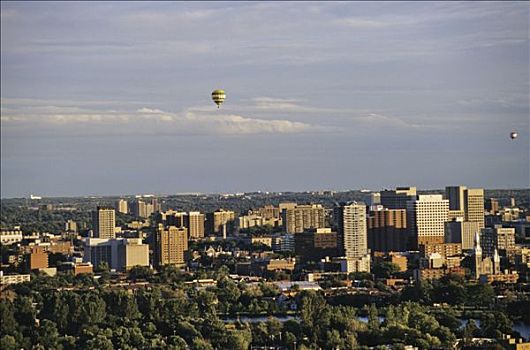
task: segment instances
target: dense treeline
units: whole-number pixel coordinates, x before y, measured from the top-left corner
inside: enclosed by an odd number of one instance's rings
[[[505,309],[520,307],[517,301],[493,305],[493,291],[491,286],[462,285],[460,279],[451,277],[434,284],[422,284],[407,288],[395,299],[389,298],[378,306],[371,304],[355,307],[348,303],[332,305],[320,292],[301,291],[291,299],[283,297],[274,285],[265,283],[253,284],[237,283],[226,277],[226,268],[209,277],[218,278],[217,286],[199,289],[183,283],[190,278],[173,268],[168,268],[156,275],[139,269],[130,273],[130,280],[147,279],[157,283],[130,290],[111,285],[109,276],[104,274],[97,280],[90,275],[59,275],[55,277],[36,276],[31,282],[16,285],[4,292],[0,305],[1,328],[0,348],[5,349],[203,349],[248,349],[250,345],[275,346],[291,349],[296,341],[298,348],[350,349],[387,344],[411,344],[423,349],[449,349],[459,337],[467,341],[476,336],[498,338],[504,333],[512,333],[512,321],[506,316]],[[449,306],[442,309],[429,306],[433,302],[447,302],[453,305],[460,303],[469,304],[472,300],[481,311],[473,317],[480,320],[480,329],[472,320],[462,327],[460,309]],[[240,314],[251,315],[288,314],[292,318],[283,323],[271,317],[264,322],[246,323],[237,321]],[[236,321],[227,325],[223,317],[230,317]],[[463,299],[453,299],[462,293]],[[289,312],[294,307],[296,314]]]

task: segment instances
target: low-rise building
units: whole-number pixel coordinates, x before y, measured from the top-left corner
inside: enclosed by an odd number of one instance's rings
[[[31,278],[29,274],[22,274],[4,275],[3,271],[0,271],[0,285],[5,285],[21,283],[25,282],[29,282]]]
[[[93,266],[97,266],[102,262],[106,262],[114,270],[125,271],[137,265],[144,266],[149,266],[149,249],[148,245],[142,243],[142,240],[137,238],[116,238],[112,239],[92,238],[86,238],[84,244],[84,263],[90,262]]]
[[[21,242],[23,239],[23,235],[22,231],[19,226],[16,226],[12,229],[1,229],[0,232],[0,243],[3,245],[9,245],[15,243]]]

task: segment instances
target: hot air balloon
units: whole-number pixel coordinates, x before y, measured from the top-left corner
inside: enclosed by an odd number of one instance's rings
[[[217,89],[212,92],[212,100],[216,103],[218,108],[220,107],[220,106],[224,101],[226,97],[225,91],[220,89]]]
[[[510,137],[512,140],[517,138],[518,137],[518,133],[514,131],[513,130],[510,134]]]

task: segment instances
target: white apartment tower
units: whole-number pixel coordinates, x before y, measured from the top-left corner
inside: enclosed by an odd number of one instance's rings
[[[338,238],[339,250],[342,255],[348,258],[357,258],[365,256],[368,253],[367,236],[366,205],[363,203],[353,202],[336,208],[336,213],[338,228],[339,240]]]

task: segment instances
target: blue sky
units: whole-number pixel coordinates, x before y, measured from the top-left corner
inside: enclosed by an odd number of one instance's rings
[[[48,196],[151,193],[269,191],[370,188],[374,190],[404,185],[438,189],[451,183],[490,188],[529,187],[529,2],[206,2],[1,2],[1,197],[23,196],[32,193]],[[210,92],[217,87],[227,90],[227,101],[218,111],[210,99]],[[515,142],[508,139],[512,129],[521,135]]]

